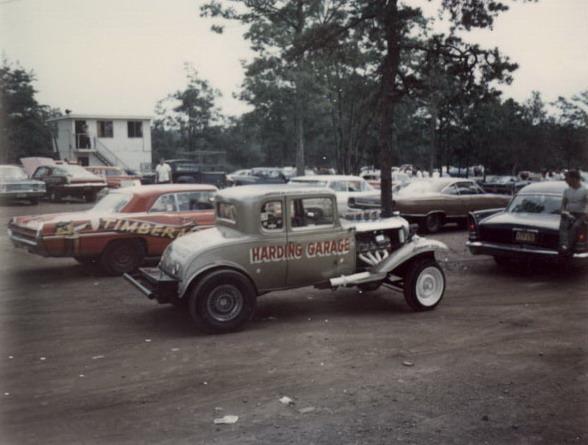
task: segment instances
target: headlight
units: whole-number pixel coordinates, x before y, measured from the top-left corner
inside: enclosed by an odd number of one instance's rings
[[[1,184],[0,187],[0,192],[6,192],[7,190],[7,185],[3,184]]]

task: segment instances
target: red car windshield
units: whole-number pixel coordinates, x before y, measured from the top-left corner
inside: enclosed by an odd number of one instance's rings
[[[121,211],[132,198],[132,193],[123,193],[118,192],[114,193],[110,193],[103,197],[89,212],[110,213],[117,213]]]

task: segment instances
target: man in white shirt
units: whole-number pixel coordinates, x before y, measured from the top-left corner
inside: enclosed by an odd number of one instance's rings
[[[588,189],[582,184],[580,173],[576,170],[571,170],[566,173],[565,180],[569,187],[564,190],[561,211],[560,236],[560,252],[563,254],[569,254],[573,253],[573,248],[576,242],[579,231],[583,229],[584,224],[588,223]]]
[[[161,158],[156,168],[156,182],[163,184],[167,183],[171,183],[171,173],[172,171],[170,165],[166,163],[163,158]]]

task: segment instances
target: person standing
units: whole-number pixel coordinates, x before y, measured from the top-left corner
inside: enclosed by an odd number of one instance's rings
[[[160,184],[168,184],[172,182],[171,177],[172,170],[169,164],[165,163],[164,159],[161,158],[156,168],[156,182]]]
[[[564,177],[568,187],[564,190],[561,210],[560,233],[560,253],[566,255],[573,253],[573,249],[576,242],[577,236],[583,225],[588,223],[588,189],[582,184],[580,173],[576,170],[569,170]]]

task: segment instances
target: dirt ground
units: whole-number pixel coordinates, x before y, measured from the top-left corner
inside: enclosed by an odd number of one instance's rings
[[[411,313],[401,295],[385,289],[365,294],[351,289],[334,292],[307,288],[261,296],[256,319],[241,333],[219,336],[206,336],[194,330],[187,315],[177,309],[147,300],[120,278],[107,277],[91,267],[78,265],[73,259],[41,258],[13,248],[2,228],[0,235],[3,268],[0,273],[0,336],[2,343],[0,364],[1,444],[115,444],[140,443],[241,444],[435,444],[588,443],[588,267],[571,270],[533,266],[507,270],[498,268],[491,259],[469,256],[464,246],[466,233],[451,229],[434,237],[450,245],[450,252],[441,259],[449,282],[443,303],[430,313]],[[38,206],[1,206],[1,227],[5,227],[10,215],[82,209],[85,204],[42,204]],[[236,424],[214,425],[214,419],[228,415],[239,416]],[[294,400],[290,406],[278,401],[284,395]]]

